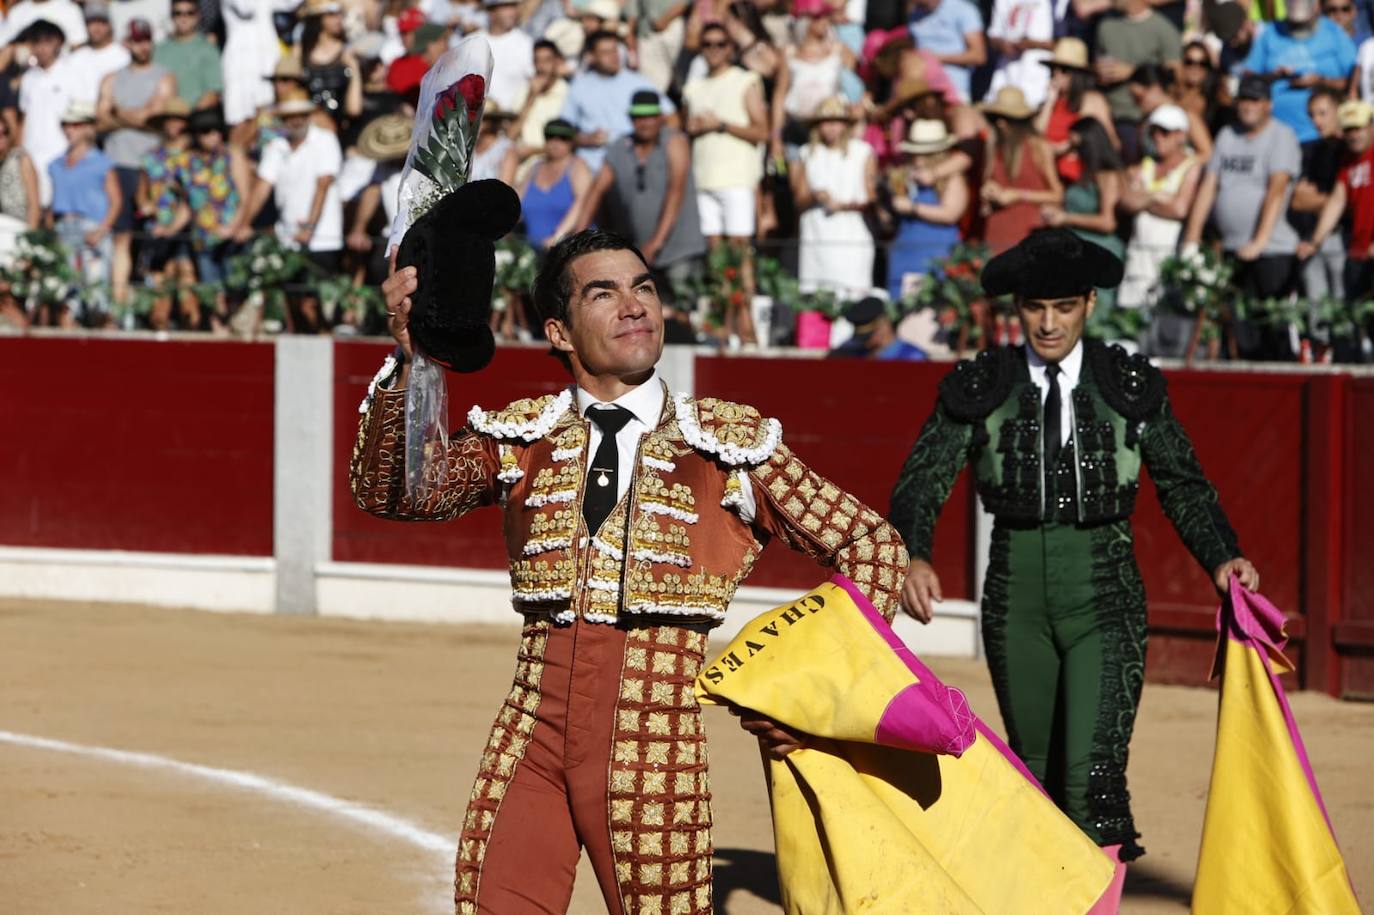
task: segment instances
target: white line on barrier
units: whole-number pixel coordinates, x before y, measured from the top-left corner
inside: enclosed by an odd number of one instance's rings
[[[248,772],[199,765],[157,755],[74,743],[0,730],[0,743],[35,749],[66,753],[125,765],[176,773],[262,794],[274,799],[331,815],[349,821],[355,825],[406,843],[442,859],[446,865],[452,862],[456,846],[451,840],[399,817],[357,803]]]

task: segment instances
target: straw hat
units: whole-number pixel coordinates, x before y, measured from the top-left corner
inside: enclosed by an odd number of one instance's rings
[[[490,122],[505,120],[511,120],[517,117],[518,113],[513,110],[502,108],[495,100],[488,98],[485,103],[482,114],[483,121]]]
[[[271,75],[265,78],[269,80],[290,79],[304,84],[306,82],[301,64],[296,58],[290,55],[284,55],[278,61]]]
[[[301,17],[305,18],[342,12],[342,6],[335,0],[306,0],[301,10]]]
[[[88,102],[75,100],[69,103],[61,116],[60,123],[64,124],[87,123],[93,123],[96,119],[95,106]]]
[[[189,103],[178,97],[171,97],[164,105],[161,111],[148,117],[147,122],[151,125],[156,125],[170,118],[189,119],[192,112]]]
[[[944,122],[937,120],[917,120],[910,127],[907,140],[899,143],[900,151],[917,155],[938,153],[949,149],[957,143],[956,139],[950,135]]]
[[[996,94],[993,101],[980,103],[977,107],[986,115],[1000,116],[1012,120],[1026,120],[1032,118],[1037,111],[1027,103],[1024,94],[1021,89],[1013,86],[1003,86]]]
[[[890,109],[900,108],[913,101],[931,95],[940,94],[922,77],[917,76],[906,78],[898,82],[893,88],[888,105]]]
[[[855,120],[846,101],[839,95],[826,98],[816,107],[809,119],[814,125],[826,121],[843,121],[851,123]]]
[[[1074,37],[1063,37],[1056,41],[1050,58],[1041,62],[1044,66],[1086,71],[1090,70],[1088,47],[1082,40]]]
[[[1361,129],[1369,126],[1374,120],[1374,109],[1366,102],[1359,100],[1348,100],[1340,105],[1338,109],[1338,122],[1342,130]]]
[[[587,0],[586,2],[574,4],[574,16],[579,17],[591,17],[598,18],[604,21],[618,21],[621,16],[621,8],[612,0]]]
[[[317,107],[314,102],[307,98],[294,98],[282,102],[276,105],[274,112],[278,117],[287,117],[295,115],[307,115],[313,113]]]
[[[386,162],[404,157],[407,153],[411,143],[413,128],[411,119],[401,114],[386,114],[373,119],[363,128],[357,143],[357,150],[360,155],[378,162]]]

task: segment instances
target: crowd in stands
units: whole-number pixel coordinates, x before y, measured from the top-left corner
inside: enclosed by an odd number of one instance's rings
[[[797,341],[796,311],[818,310],[840,327],[872,327],[875,300],[883,305],[879,344],[850,343],[851,351],[910,359],[1003,336],[992,308],[960,302],[946,287],[1041,226],[1065,226],[1126,260],[1126,282],[1099,294],[1094,326],[1164,356],[1206,347],[1218,358],[1369,360],[1374,317],[1374,0],[717,0],[16,0],[0,22],[0,325],[113,326],[228,331],[269,272],[290,266],[279,324],[291,332],[379,331],[377,314],[320,293],[327,277],[366,291],[380,283],[422,76],[447,49],[470,34],[485,35],[495,59],[471,176],[509,182],[523,199],[519,240],[505,244],[495,327],[505,337],[538,337],[517,270],[562,236],[592,224],[621,231],[640,245],[673,309],[673,338],[749,348]],[[2,265],[37,244],[59,245],[81,295],[39,295],[42,283],[3,283],[29,264]],[[892,346],[891,324],[929,309],[911,346]]]

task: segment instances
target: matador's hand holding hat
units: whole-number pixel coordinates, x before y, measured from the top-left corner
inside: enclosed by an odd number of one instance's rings
[[[1062,228],[1047,228],[1034,231],[1015,246],[988,261],[981,275],[981,283],[989,296],[1017,295],[1024,298],[1053,300],[1083,295],[1095,288],[1113,288],[1121,283],[1124,273],[1123,261],[1104,248],[1082,239],[1070,230]]]
[[[396,267],[415,266],[418,286],[413,296],[409,324],[412,343],[429,359],[455,372],[475,372],[489,364],[496,346],[489,326],[495,270],[494,242],[512,230],[520,218],[520,200],[512,188],[497,180],[467,182],[492,65],[491,49],[482,37],[468,38],[442,56],[423,78],[413,140],[402,179],[398,214],[390,242],[394,247],[399,239]]]

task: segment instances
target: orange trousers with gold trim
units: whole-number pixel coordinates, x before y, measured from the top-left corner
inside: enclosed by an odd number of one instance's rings
[[[518,915],[567,912],[581,849],[586,850],[610,913],[614,915],[700,915],[711,912],[711,824],[704,734],[692,684],[702,664],[706,635],[674,625],[627,629],[579,620],[564,627],[542,619],[528,621],[523,631],[514,685],[495,721],[473,789],[458,846],[455,899],[458,915]]]

